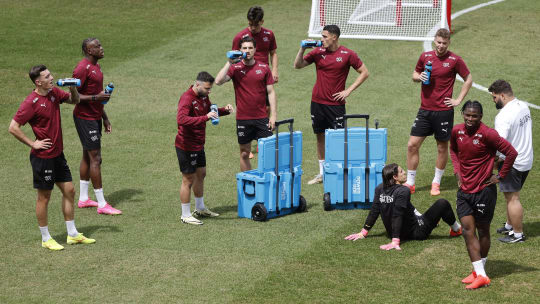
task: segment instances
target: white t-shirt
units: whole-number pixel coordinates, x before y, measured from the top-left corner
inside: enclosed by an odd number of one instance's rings
[[[499,134],[502,137],[509,141],[516,150],[518,154],[513,166],[517,171],[528,171],[532,168],[533,158],[532,131],[532,122],[529,108],[525,103],[515,98],[506,104],[495,117],[495,129]],[[498,156],[504,159],[504,155],[497,151]]]

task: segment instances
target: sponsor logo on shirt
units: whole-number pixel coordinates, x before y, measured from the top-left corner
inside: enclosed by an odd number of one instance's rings
[[[97,130],[92,130],[88,132],[90,133],[88,134],[96,134],[97,132]]]
[[[460,130],[459,129],[458,134],[464,134],[466,133],[462,130]]]
[[[39,105],[43,106],[41,107],[46,107],[46,104],[44,103]]]
[[[194,99],[192,102],[192,105],[196,105],[197,103],[196,99],[195,101]]]
[[[458,138],[462,143],[463,141],[463,137],[458,137]]]
[[[95,74],[97,74],[95,70],[90,71]]]
[[[441,122],[441,125],[448,125],[448,122]]]
[[[246,127],[244,126],[240,126],[242,125],[236,127],[239,129],[243,129]]]
[[[32,102],[35,103],[40,99],[37,97],[35,97]]]
[[[326,57],[326,55],[321,54],[321,56],[324,60]]]
[[[343,54],[348,54],[348,51],[345,51],[341,50],[340,52]]]
[[[442,129],[440,130],[446,133],[447,133],[447,128],[443,128],[445,129]]]
[[[264,31],[264,34],[270,35],[270,32],[266,31]],[[265,38],[266,38],[266,37],[265,36]]]
[[[452,60],[456,60],[456,58],[452,56],[447,57]]]
[[[51,173],[54,171],[52,170],[44,170],[44,173]]]
[[[521,127],[525,124],[531,119],[530,114],[526,114],[526,115],[521,118],[520,118],[519,122],[519,126]]]
[[[481,138],[484,136],[481,134],[477,133],[473,136]]]
[[[246,71],[242,70],[239,71],[244,74],[245,75],[246,75]]]
[[[387,203],[385,204],[392,203],[393,203],[393,196],[383,195],[385,194],[380,194],[380,195],[379,199],[381,203]]]
[[[447,68],[450,67],[450,63],[444,62],[443,65],[443,67]]]
[[[91,65],[89,63],[86,67],[87,71],[89,69]]]
[[[431,57],[433,55],[431,54],[425,54],[425,57]]]
[[[256,74],[262,74],[262,70],[256,70]]]

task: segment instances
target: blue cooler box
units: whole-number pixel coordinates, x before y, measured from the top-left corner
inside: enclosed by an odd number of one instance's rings
[[[387,129],[383,128],[379,129],[369,129],[369,201],[366,200],[366,129],[362,127],[348,128],[348,178],[347,203],[344,202],[344,129],[327,129],[325,133],[325,159],[323,176],[324,184],[324,206],[325,210],[339,209],[349,209],[358,208],[367,209],[371,208],[374,196],[375,189],[378,184],[382,183],[382,170],[385,165],[387,158]]]
[[[249,218],[260,221],[279,216],[289,214],[296,211],[304,211],[306,207],[305,199],[300,195],[301,191],[301,177],[303,173],[301,166],[302,160],[302,132],[298,131],[294,132],[285,132],[279,133],[279,164],[278,169],[279,185],[277,185],[278,179],[275,172],[276,144],[276,135],[265,138],[259,139],[258,144],[258,168],[253,170],[242,172],[236,175],[237,182],[238,212],[239,217]],[[293,139],[293,166],[291,175],[290,156],[290,138],[292,133]],[[278,196],[277,205],[276,202],[276,187],[279,187]],[[292,203],[291,200],[291,185],[292,187]]]

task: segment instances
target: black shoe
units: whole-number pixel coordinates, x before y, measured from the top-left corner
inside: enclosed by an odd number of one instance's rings
[[[497,229],[496,232],[500,234],[504,234],[508,235],[512,230],[513,229],[507,229],[504,224],[502,227]]]
[[[524,234],[522,234],[522,236],[518,238],[512,233],[513,234],[509,234],[502,238],[498,238],[500,239],[498,240],[504,243],[511,243],[524,242],[525,240],[526,239]]]

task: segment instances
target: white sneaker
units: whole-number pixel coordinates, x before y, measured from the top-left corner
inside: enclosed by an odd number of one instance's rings
[[[323,182],[323,176],[320,174],[319,174],[315,176],[312,180],[308,181],[308,185],[319,184]]]
[[[218,217],[220,214],[210,211],[208,208],[204,208],[203,210],[198,210],[196,209],[193,213],[193,215],[199,217],[199,216],[204,217]]]
[[[191,215],[187,217],[182,217],[181,219],[182,223],[190,224],[195,225],[203,225],[203,222],[197,219]]]

